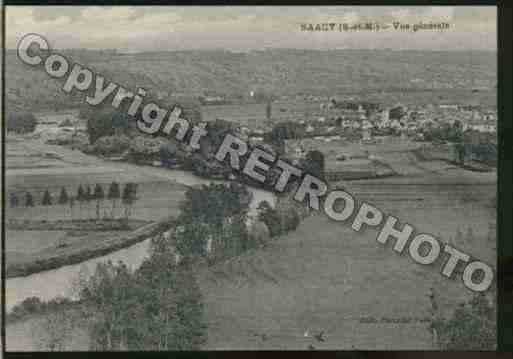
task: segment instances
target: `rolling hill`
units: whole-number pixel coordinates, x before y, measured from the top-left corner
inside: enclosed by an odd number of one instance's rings
[[[287,50],[283,49],[238,53],[227,51],[189,51],[137,53],[127,54],[86,50],[66,50],[60,51],[106,77],[130,88],[140,86],[149,89],[151,96],[167,99],[186,97],[194,98],[206,93],[224,94],[229,98],[242,99],[252,91],[262,91],[278,95],[310,94],[332,96],[346,94],[355,94],[360,97],[399,101],[421,100],[435,102],[468,100],[472,89],[479,89],[479,94],[474,93],[470,102],[495,104],[496,68],[496,53],[483,51],[399,51],[377,50]],[[81,94],[76,94],[71,98],[59,89],[62,85],[44,73],[43,68],[32,68],[20,62],[13,49],[6,52],[6,89],[7,103],[11,108],[58,109],[76,107],[81,104]]]

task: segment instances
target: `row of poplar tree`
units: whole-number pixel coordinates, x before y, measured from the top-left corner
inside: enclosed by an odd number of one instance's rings
[[[102,184],[96,184],[93,190],[90,185],[83,186],[80,183],[75,196],[69,194],[65,187],[62,187],[59,195],[56,199],[47,188],[45,191],[40,202],[40,206],[50,206],[54,205],[69,206],[70,210],[68,215],[74,218],[74,208],[78,202],[79,214],[79,218],[92,218],[91,211],[91,204],[96,203],[96,219],[105,218],[116,218],[120,215],[117,213],[119,201],[121,201],[124,211],[123,215],[128,219],[133,213],[133,208],[138,198],[137,193],[138,184],[134,183],[126,183],[122,191],[120,185],[116,182],[112,182],[109,187],[106,195]],[[33,195],[28,190],[25,194],[23,204],[15,192],[10,194],[10,207],[15,208],[23,205],[26,207],[35,207],[36,205]],[[109,209],[105,204],[105,200],[109,200],[111,204]],[[68,212],[64,206],[65,210],[64,215]]]

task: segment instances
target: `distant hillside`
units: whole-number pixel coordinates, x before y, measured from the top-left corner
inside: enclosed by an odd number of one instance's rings
[[[352,93],[369,94],[374,92],[407,93],[430,91],[469,91],[475,88],[485,93],[489,93],[490,101],[494,103],[496,80],[496,53],[483,51],[398,51],[376,50],[338,50],[326,51],[304,50],[281,50],[253,51],[246,53],[235,53],[227,51],[192,51],[125,54],[103,51],[84,51],[77,50],[64,52],[110,79],[128,87],[140,86],[149,89],[152,95],[166,99],[175,96],[195,98],[205,93],[223,94],[235,98],[247,97],[250,91],[264,91],[277,95],[294,95],[304,93],[318,95],[336,95]],[[82,94],[71,98],[58,89],[63,85],[45,74],[42,68],[31,68],[21,63],[14,51],[6,51],[6,87],[7,103],[11,107],[59,109],[75,107],[81,102]]]

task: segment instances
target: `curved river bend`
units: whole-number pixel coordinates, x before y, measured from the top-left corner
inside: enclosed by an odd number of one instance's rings
[[[73,299],[77,298],[76,288],[75,284],[79,277],[87,276],[93,273],[97,264],[101,262],[110,261],[115,262],[122,261],[127,264],[130,268],[135,269],[140,266],[145,258],[149,256],[150,242],[150,238],[130,246],[103,256],[94,258],[77,264],[65,266],[56,269],[40,272],[24,277],[20,277],[10,278],[6,280],[5,299],[6,311],[9,312],[15,305],[20,303],[25,299],[29,297],[36,296],[45,301],[61,296]],[[211,182],[221,182],[202,179],[184,171],[165,171],[165,177],[187,185],[192,185],[205,184]],[[256,215],[256,208],[259,202],[265,200],[273,204],[275,203],[275,196],[270,192],[259,189],[249,188],[253,194],[253,199],[250,205],[250,216]]]

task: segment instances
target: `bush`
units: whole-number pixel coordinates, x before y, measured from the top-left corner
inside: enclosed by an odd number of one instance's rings
[[[12,315],[20,317],[28,314],[32,314],[38,312],[42,308],[43,304],[39,297],[30,297],[23,300],[20,304],[13,307],[12,311]]]
[[[23,319],[29,315],[42,314],[48,313],[50,311],[59,311],[64,309],[69,306],[74,302],[66,298],[58,297],[46,302],[41,300],[39,297],[34,296],[25,299],[19,304],[13,307],[11,312],[6,316],[6,321],[12,322]]]
[[[209,178],[214,178],[223,177],[225,178],[232,172],[230,168],[227,167],[215,160],[208,160],[199,155],[194,155],[196,156],[192,157],[190,162],[193,174],[200,177]]]
[[[94,144],[91,149],[91,153],[98,155],[106,156],[113,155],[118,155],[123,153],[129,149],[131,141],[127,136],[123,135],[115,135],[113,136],[107,136],[99,138]]]
[[[86,114],[87,118],[87,126],[86,130],[91,144],[95,143],[100,138],[106,136],[111,136],[115,134],[117,130],[126,131],[129,127],[129,119],[128,115],[122,113],[111,109],[106,109],[96,112],[91,112]]]
[[[463,132],[461,124],[459,121],[455,121],[454,124],[443,123],[439,126],[435,127],[429,127],[422,130],[423,138],[428,141],[432,141],[434,143],[459,142],[463,142]]]
[[[266,201],[259,202],[258,211],[259,209],[258,219],[267,225],[270,233],[271,237],[276,237],[294,230],[298,227],[301,221],[300,215],[293,206],[288,206],[283,203],[278,203],[276,208],[272,208],[270,204]]]
[[[438,344],[442,350],[496,350],[497,335],[496,334],[496,309],[494,305],[490,303],[484,294],[481,293],[476,295],[469,301],[460,305],[454,312],[450,319],[437,319],[432,322],[431,328],[436,331],[438,339]]]
[[[88,146],[90,146],[89,143],[89,139],[87,134],[83,132],[77,132],[77,133],[72,134],[70,143],[66,144],[70,144],[79,149],[82,150]]]
[[[161,147],[169,143],[166,139],[162,138],[156,138],[140,135],[132,138],[129,143],[128,154],[131,161],[138,162],[148,162],[160,159],[160,155]]]
[[[182,170],[188,171],[192,171],[193,169],[193,162],[192,155],[184,152],[180,150],[177,154],[177,160],[180,165]]]
[[[176,145],[172,143],[166,143],[168,144],[164,144],[160,145],[159,151],[160,159],[163,161],[171,161],[176,160],[177,156],[177,145]]]
[[[315,151],[309,151],[303,161],[303,168],[306,173],[316,177],[322,179],[324,175],[325,165],[325,161],[323,153],[319,151],[313,150]]]

